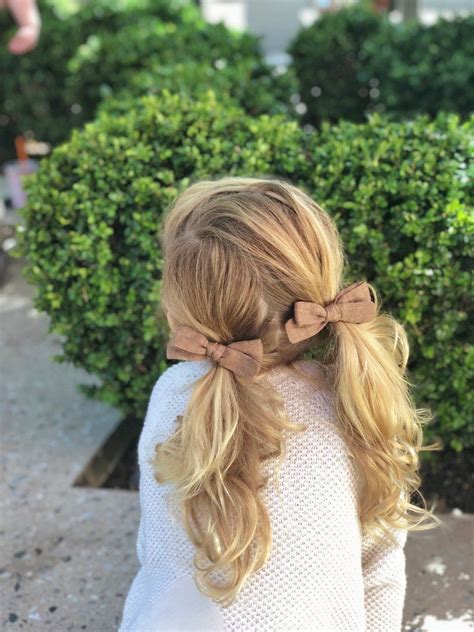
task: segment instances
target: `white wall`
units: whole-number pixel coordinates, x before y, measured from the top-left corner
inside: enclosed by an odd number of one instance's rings
[[[269,60],[274,62],[285,61],[284,52],[292,39],[302,25],[311,23],[320,13],[320,9],[324,9],[330,5],[341,6],[353,3],[357,0],[200,0],[204,17],[211,22],[223,21],[227,26],[241,30],[247,30],[262,37],[262,47]],[[474,11],[474,0],[418,0],[419,19],[426,23],[432,23],[441,15],[449,18],[458,13],[468,13]]]
[[[262,46],[265,53],[270,56],[277,56],[285,51],[289,43],[303,24],[309,23],[318,17],[320,8],[336,5],[349,4],[355,0],[200,0],[204,17],[211,22],[217,22],[221,20],[228,26],[243,30],[246,29],[255,34],[262,36]]]

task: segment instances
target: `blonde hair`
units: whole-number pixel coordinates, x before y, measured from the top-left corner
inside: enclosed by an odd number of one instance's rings
[[[224,343],[261,337],[264,354],[258,378],[240,378],[216,364],[194,384],[191,397],[174,434],[157,447],[153,462],[156,481],[173,483],[172,495],[185,528],[196,549],[194,563],[199,590],[225,605],[232,603],[250,574],[263,567],[271,550],[272,534],[268,513],[258,493],[267,483],[260,464],[275,457],[279,469],[285,457],[285,430],[304,432],[307,426],[289,421],[280,398],[263,377],[267,371],[279,365],[288,365],[298,372],[295,362],[308,351],[320,359],[328,371],[335,394],[335,413],[361,476],[362,490],[359,514],[363,531],[375,533],[379,526],[390,537],[390,528],[429,529],[441,523],[432,511],[410,504],[411,495],[420,485],[418,452],[439,449],[439,445],[422,446],[422,426],[433,418],[429,410],[414,408],[405,371],[410,350],[404,327],[388,314],[379,313],[379,301],[374,286],[369,285],[377,306],[376,318],[366,324],[328,323],[320,333],[295,345],[289,342],[284,327],[296,300],[328,303],[347,283],[343,278],[345,256],[338,231],[331,217],[301,189],[278,179],[227,177],[218,180],[196,182],[180,195],[166,216],[162,234],[164,256],[161,307],[176,325],[191,326],[211,340]]]

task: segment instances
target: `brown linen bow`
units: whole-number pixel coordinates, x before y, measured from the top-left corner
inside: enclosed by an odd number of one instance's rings
[[[202,360],[209,358],[240,377],[254,377],[258,374],[263,354],[263,346],[260,338],[233,342],[227,345],[210,341],[202,334],[190,327],[182,325],[177,327],[172,333],[166,349],[166,355],[168,359],[190,360]]]
[[[298,301],[294,302],[294,317],[286,321],[285,326],[288,338],[293,343],[297,343],[318,333],[327,323],[340,321],[356,323],[368,322],[374,318],[376,311],[376,307],[372,299],[368,285],[364,280],[353,284],[340,291],[333,300],[326,307],[314,302]]]

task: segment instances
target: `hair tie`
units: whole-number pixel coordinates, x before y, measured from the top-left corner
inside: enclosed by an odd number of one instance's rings
[[[177,327],[172,333],[166,349],[166,355],[167,359],[191,360],[203,360],[208,358],[237,375],[241,377],[254,377],[259,373],[260,365],[263,355],[263,345],[260,338],[233,342],[227,345],[210,341],[202,334],[190,327],[182,325]]]
[[[298,301],[294,302],[294,317],[286,321],[285,327],[288,338],[292,343],[297,343],[318,333],[327,323],[340,321],[356,323],[368,322],[376,316],[376,306],[372,299],[367,282],[361,281],[352,284],[339,292],[331,302],[323,306],[316,302]]]

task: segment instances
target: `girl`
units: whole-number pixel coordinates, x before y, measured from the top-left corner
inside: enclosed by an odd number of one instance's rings
[[[375,289],[365,281],[343,282],[344,251],[336,227],[328,214],[300,189],[277,179],[227,177],[219,180],[197,182],[179,196],[166,218],[162,236],[164,258],[161,305],[172,330],[166,357],[178,360],[159,377],[153,390],[139,444],[141,518],[136,549],[141,566],[125,602],[120,632],[257,631],[400,632],[406,585],[404,547],[408,531],[432,528],[441,522],[431,511],[409,503],[420,482],[418,452],[439,447],[422,445],[422,426],[432,418],[428,409],[414,409],[405,375],[409,351],[405,330],[389,314],[381,314]]]

